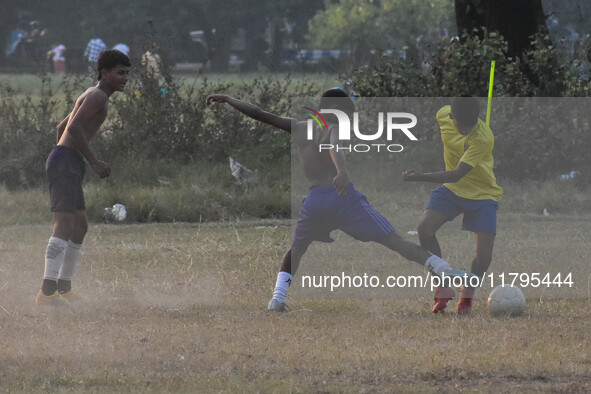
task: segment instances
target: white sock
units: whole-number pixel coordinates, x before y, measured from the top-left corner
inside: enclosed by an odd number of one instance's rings
[[[288,289],[291,283],[292,275],[286,272],[280,271],[277,276],[276,284],[273,295],[273,299],[274,299],[281,303],[285,303]]]
[[[426,267],[431,271],[437,275],[441,275],[442,272],[452,269],[452,267],[444,260],[438,256],[436,255],[431,255],[425,262],[425,267]]]
[[[82,244],[78,244],[71,241],[68,241],[67,247],[65,253],[63,263],[59,272],[59,279],[63,280],[67,280],[71,281],[74,275],[77,266],[80,260]]]
[[[60,270],[63,264],[66,249],[68,245],[68,242],[62,239],[55,237],[50,237],[46,250],[44,279],[58,280]]]

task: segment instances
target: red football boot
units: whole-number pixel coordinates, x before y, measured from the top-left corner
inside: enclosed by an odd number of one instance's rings
[[[474,288],[468,288],[461,285],[461,293],[460,298],[456,307],[456,313],[460,315],[467,315],[471,313],[472,308],[472,304],[475,292]]]
[[[455,295],[454,289],[447,287],[437,287],[434,296],[434,300],[435,302],[432,309],[432,313],[443,313],[445,308],[447,304]]]

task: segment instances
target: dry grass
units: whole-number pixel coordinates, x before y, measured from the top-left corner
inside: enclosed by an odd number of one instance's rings
[[[577,277],[579,295],[567,299],[529,298],[525,315],[518,318],[494,318],[486,313],[484,298],[477,298],[473,316],[430,315],[431,294],[427,291],[404,298],[316,298],[293,294],[291,314],[267,313],[266,308],[281,257],[290,243],[289,221],[266,221],[208,224],[92,225],[87,237],[83,260],[74,285],[87,301],[61,308],[38,308],[32,302],[42,278],[44,248],[51,229],[50,224],[0,226],[0,331],[0,390],[12,392],[295,392],[474,391],[497,392],[532,391],[590,391],[591,360],[588,324],[590,302],[587,284],[589,253],[590,216],[556,217],[501,213],[494,269],[518,267],[523,271],[559,267],[586,272],[587,277]],[[451,261],[468,261],[473,247],[470,236],[455,230],[455,222],[442,235],[442,243]],[[418,267],[390,254],[375,260],[392,264],[391,273],[423,273]],[[356,243],[360,255],[353,255],[349,266],[359,271],[371,269],[372,264],[358,263],[367,254],[378,256],[373,247]],[[416,224],[415,210],[400,214],[393,222],[403,235]],[[315,247],[301,266],[313,265],[314,255],[345,245],[342,237],[334,244]]]
[[[524,316],[516,318],[492,318],[485,310],[486,289],[478,293],[473,316],[430,315],[431,293],[425,289],[405,289],[400,293],[383,290],[376,294],[355,289],[347,294],[303,291],[295,281],[290,297],[293,313],[277,315],[266,311],[280,261],[290,242],[290,221],[249,221],[213,224],[92,225],[85,243],[83,259],[73,287],[85,297],[85,302],[60,308],[39,308],[32,303],[42,279],[44,251],[51,229],[46,190],[10,192],[0,187],[0,391],[7,392],[388,392],[482,391],[487,392],[560,391],[591,392],[591,360],[589,335],[591,220],[588,191],[579,191],[573,185],[556,181],[538,185],[503,185],[507,196],[501,205],[499,227],[492,270],[496,272],[572,272],[576,288],[568,289],[551,288],[543,292],[525,289],[529,302]],[[326,274],[421,275],[425,271],[380,247],[357,243],[348,245],[346,235],[336,234],[337,242],[330,245],[313,245],[298,274],[318,272]],[[405,185],[405,196],[381,190],[383,171],[354,175],[376,208],[392,221],[401,234],[416,242],[416,236],[406,234],[415,228],[418,214],[429,196],[432,185]],[[455,223],[447,224],[439,236],[446,258],[454,265],[467,268],[474,249],[473,238]],[[137,201],[175,207],[168,217],[196,208],[185,203],[189,196],[208,202],[191,188],[167,193],[146,189]],[[38,77],[10,76],[25,93],[36,94]],[[101,211],[105,205],[96,186],[88,195],[90,209]],[[335,86],[330,76],[319,76],[317,86]],[[540,215],[545,207],[552,213],[548,218]],[[60,82],[53,78],[54,89]]]

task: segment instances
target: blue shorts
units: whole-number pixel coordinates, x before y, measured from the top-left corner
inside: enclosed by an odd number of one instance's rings
[[[85,174],[85,163],[82,156],[77,150],[64,146],[56,146],[52,151],[49,156],[46,163],[46,171],[48,175],[51,207],[51,212],[61,211],[72,212],[85,210],[85,203],[82,186],[82,181]]]
[[[364,242],[380,240],[395,230],[388,221],[371,206],[364,195],[356,190],[350,183],[346,195],[338,195],[336,188],[332,185],[312,188],[307,196],[303,199],[302,208],[295,232],[293,243],[318,241],[323,242],[333,242],[329,235],[331,231],[339,229],[356,239]]]
[[[439,211],[448,217],[451,222],[454,218],[463,213],[462,229],[476,233],[483,232],[496,234],[498,202],[491,199],[481,200],[475,200],[459,197],[446,187],[441,185],[433,191],[425,209]]]

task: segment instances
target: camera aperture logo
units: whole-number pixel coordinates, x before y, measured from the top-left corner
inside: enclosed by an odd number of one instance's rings
[[[313,140],[314,126],[314,119],[322,131],[323,130],[328,131],[328,124],[322,114],[332,114],[337,117],[339,138],[337,139],[345,144],[319,144],[319,151],[335,149],[337,151],[344,151],[362,153],[366,153],[371,151],[397,153],[402,152],[405,148],[400,144],[380,143],[376,142],[381,139],[385,131],[387,141],[391,142],[393,138],[394,132],[401,132],[411,141],[418,141],[418,138],[409,130],[417,124],[417,119],[414,114],[406,112],[378,112],[378,130],[372,134],[365,134],[360,131],[359,124],[359,112],[353,112],[353,134],[359,140],[368,142],[369,143],[351,144],[346,144],[347,141],[351,141],[352,137],[351,126],[351,121],[348,115],[343,111],[336,109],[321,109],[318,111],[308,107],[304,107],[313,119],[309,119],[307,123],[307,140]]]
[[[312,117],[316,121],[322,131],[323,128],[322,125],[323,124],[328,132],[328,126],[326,121],[322,115],[318,112],[311,108],[307,107],[302,107],[305,109],[312,112],[307,114]],[[319,117],[321,119],[323,123],[322,123],[320,123]],[[308,131],[308,136],[310,136],[310,131]]]

